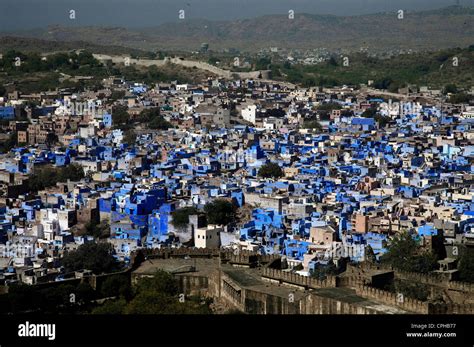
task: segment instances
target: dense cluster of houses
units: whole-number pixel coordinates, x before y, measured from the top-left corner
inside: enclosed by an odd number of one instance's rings
[[[30,283],[64,278],[60,260],[63,254],[95,239],[84,231],[92,227],[107,226],[107,242],[114,244],[116,258],[128,262],[131,252],[139,248],[181,247],[224,248],[255,251],[264,254],[281,254],[300,274],[307,275],[317,267],[345,258],[355,262],[363,260],[369,248],[377,259],[385,252],[389,238],[403,230],[412,231],[423,247],[433,247],[441,242],[447,250],[447,260],[441,263],[440,271],[455,271],[457,245],[474,245],[474,167],[473,122],[468,108],[450,105],[442,110],[439,104],[419,104],[415,107],[387,107],[386,100],[372,98],[347,87],[326,89],[302,88],[267,82],[210,80],[200,85],[171,83],[149,86],[111,79],[103,82],[106,89],[81,93],[61,91],[29,95],[11,93],[0,102],[0,118],[4,134],[16,134],[18,145],[0,157],[0,282],[9,283],[19,280]],[[217,198],[231,200],[239,209],[239,219],[225,226],[205,225],[199,215],[190,215],[188,228],[174,228],[172,221],[173,210],[192,206],[199,209]],[[125,142],[125,131],[115,126],[112,105],[127,105],[131,120],[147,108],[159,108],[163,117],[175,127],[167,130],[153,130],[137,123],[135,143]],[[34,192],[28,191],[28,181],[39,169],[66,167],[73,164],[80,166],[86,176],[79,181],[66,181]],[[279,164],[284,176],[275,179],[259,177],[259,168],[270,162]],[[382,126],[373,118],[363,117],[365,110],[375,107],[389,121]],[[318,121],[320,127],[316,130],[303,127],[309,121]],[[323,115],[318,107],[325,104],[337,105]],[[110,100],[116,91],[123,92],[116,100]]]

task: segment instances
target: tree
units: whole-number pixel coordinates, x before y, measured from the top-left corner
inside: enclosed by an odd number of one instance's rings
[[[336,266],[333,262],[331,262],[326,265],[318,264],[319,265],[315,267],[315,269],[310,272],[310,276],[319,280],[324,280],[329,276],[334,276],[340,273],[341,271]]]
[[[154,129],[166,130],[173,127],[172,124],[167,121],[161,115],[151,120],[148,124],[149,128]]]
[[[108,300],[101,306],[97,307],[92,310],[92,314],[105,315],[119,315],[123,314],[127,305],[127,301],[125,299],[121,298],[117,300]]]
[[[432,271],[437,268],[437,256],[430,250],[425,250],[420,247],[410,233],[404,232],[398,235],[397,235],[390,241],[387,252],[381,257],[381,261],[388,264],[401,271],[425,273]]]
[[[272,109],[267,109],[265,113],[265,116],[268,117],[282,118],[285,117],[286,113],[283,109],[274,108]]]
[[[46,145],[49,147],[51,147],[55,145],[58,141],[58,136],[57,134],[53,132],[49,132],[47,135],[46,140]]]
[[[366,109],[362,114],[362,117],[369,118],[375,118],[375,117],[377,113],[377,107],[375,105],[371,105],[371,107]]]
[[[137,117],[137,121],[144,123],[148,123],[149,128],[154,129],[158,129],[165,130],[171,128],[172,124],[165,120],[161,113],[160,108],[154,107],[155,108],[146,109],[140,112],[139,116]]]
[[[109,236],[110,234],[110,225],[105,221],[99,222],[101,223],[97,223],[94,221],[89,221],[86,225],[86,234],[92,236],[96,238],[105,238]]]
[[[369,245],[368,244],[365,248],[364,255],[365,261],[366,261],[370,263],[375,263],[376,261],[376,257],[372,247]]]
[[[316,120],[306,120],[303,125],[303,128],[308,129],[314,129],[321,130],[322,128],[321,124]]]
[[[125,97],[125,91],[121,90],[113,90],[109,99],[111,101],[116,101]]]
[[[211,202],[210,202],[205,205],[204,209],[208,223],[212,224],[221,225],[227,225],[235,219],[236,213],[236,206],[231,202],[227,200],[223,199],[217,199]]]
[[[422,283],[416,282],[411,283],[406,281],[395,280],[392,286],[391,291],[397,293],[401,293],[405,296],[411,298],[422,301],[426,301],[429,297],[430,293],[430,287],[427,285]]]
[[[130,129],[126,131],[123,138],[123,142],[128,145],[131,146],[135,145],[136,140],[137,136],[134,130],[132,129]]]
[[[198,301],[188,298],[184,301],[180,301],[178,295],[179,293],[177,280],[170,274],[159,269],[154,276],[140,279],[137,284],[136,291],[136,295],[129,303],[125,309],[125,313],[130,314],[207,314],[211,313],[208,303],[202,305],[200,298]]]
[[[189,223],[189,217],[190,215],[194,215],[199,213],[198,209],[194,207],[186,207],[175,210],[172,214],[172,225],[176,228],[186,228]]]
[[[158,107],[154,107],[154,108],[142,110],[137,118],[138,121],[141,122],[147,123],[154,119],[155,118],[160,117],[160,108]]]
[[[271,58],[263,57],[258,59],[255,65],[255,70],[267,70],[271,64]]]
[[[17,145],[17,134],[16,132],[12,132],[6,141],[0,142],[0,153],[7,153]]]
[[[332,66],[338,66],[338,64],[336,60],[332,55],[328,62],[329,65]]]
[[[443,91],[445,95],[449,93],[454,94],[458,92],[458,89],[456,85],[454,84],[449,84],[445,86]]]
[[[464,248],[461,256],[459,260],[458,271],[459,269],[459,277],[461,281],[470,282],[470,283],[474,283],[474,249],[468,248]]]
[[[130,119],[130,116],[128,112],[127,113],[128,107],[119,105],[112,108],[112,119],[115,126],[123,125],[128,123]]]
[[[87,243],[79,246],[77,250],[72,251],[68,253],[63,257],[62,262],[67,271],[74,271],[87,269],[92,271],[95,274],[108,273],[114,271],[117,267],[118,264],[113,256],[113,246],[108,243]]]
[[[472,98],[473,97],[466,93],[458,93],[453,95],[449,98],[449,102],[454,104],[469,103]]]
[[[339,103],[333,102],[327,102],[329,103],[324,103],[318,106],[317,109],[319,111],[327,111],[338,110],[342,109],[342,107]]]
[[[266,164],[261,166],[261,167],[258,172],[258,176],[265,178],[279,178],[284,176],[284,174],[282,170],[278,164],[274,163],[268,163]]]
[[[378,124],[380,128],[384,128],[386,125],[390,123],[391,119],[391,118],[387,116],[383,116],[379,114],[376,114],[374,118],[375,120]]]
[[[140,279],[137,284],[136,292],[144,292],[149,290],[172,296],[176,295],[179,293],[177,280],[169,273],[162,270],[158,270],[152,277],[145,277]]]
[[[84,169],[79,165],[74,163],[60,168],[53,167],[49,167],[41,169],[31,175],[28,182],[28,186],[29,190],[34,192],[49,187],[56,185],[56,183],[61,182],[66,182],[67,180],[78,181],[84,178]]]
[[[384,77],[384,78],[377,80],[374,82],[373,87],[380,90],[387,89],[394,83],[393,79],[389,77]]]
[[[89,283],[85,282],[83,282],[78,284],[76,288],[76,302],[79,303],[85,304],[90,302],[95,299],[96,299],[96,292]],[[68,299],[70,295],[68,292]]]
[[[120,296],[118,297],[129,299],[131,295],[131,289],[130,282],[126,276],[120,275],[114,275],[108,277],[102,284],[101,289],[101,293],[103,297],[107,297]]]

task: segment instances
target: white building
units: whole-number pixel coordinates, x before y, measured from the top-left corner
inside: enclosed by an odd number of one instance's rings
[[[244,120],[245,120],[253,124],[255,124],[256,120],[257,110],[257,106],[255,105],[250,105],[245,108],[241,110],[241,114]]]
[[[195,247],[200,248],[220,248],[220,234],[224,229],[215,225],[209,225],[205,228],[199,228],[195,230],[194,237],[194,241]]]

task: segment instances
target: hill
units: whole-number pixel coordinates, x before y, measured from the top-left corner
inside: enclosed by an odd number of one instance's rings
[[[40,38],[44,40],[69,42],[82,41],[99,45],[125,46],[137,49],[156,50],[197,50],[202,42],[208,42],[212,49],[233,48],[249,51],[255,51],[265,47],[275,46],[285,48],[311,49],[323,47],[333,51],[355,51],[365,48],[371,51],[408,51],[433,50],[468,46],[474,43],[474,9],[454,6],[434,11],[416,12],[406,12],[403,19],[399,19],[397,12],[355,16],[313,15],[296,13],[294,19],[289,19],[287,15],[273,15],[242,20],[226,21],[188,20],[160,25],[152,28],[136,29],[93,27],[71,27],[55,26],[40,30],[17,32],[15,36]]]
[[[25,37],[5,36],[0,36],[0,53],[4,53],[13,50],[20,51],[26,53],[46,53],[51,54],[57,52],[84,50],[105,54],[127,54],[142,55],[146,53],[140,50],[122,46],[104,45],[99,45],[84,41],[67,41],[49,40]]]
[[[386,89],[396,91],[401,87],[411,84],[441,88],[450,84],[469,89],[474,85],[474,44],[468,48],[463,49],[455,48],[432,52],[422,52],[397,55],[387,59],[381,59],[370,57],[364,54],[358,53],[348,55],[349,66],[345,66],[342,57],[334,57],[329,61],[312,66],[283,64],[271,64],[274,79],[280,79],[305,86],[333,86],[346,84],[351,85],[364,84],[373,79],[375,88]]]

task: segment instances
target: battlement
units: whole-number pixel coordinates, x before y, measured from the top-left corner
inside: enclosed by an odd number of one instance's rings
[[[465,282],[453,281],[449,281],[444,275],[440,274],[433,273],[429,274],[425,274],[412,272],[401,271],[394,268],[390,266],[379,264],[375,265],[367,263],[360,265],[361,271],[368,270],[391,270],[395,272],[395,278],[410,281],[441,287],[447,289],[461,291],[465,292],[474,293],[474,284],[469,283]]]
[[[268,268],[263,268],[262,277],[278,281],[284,283],[300,286],[309,289],[321,288],[336,287],[337,285],[336,276],[329,276],[324,280],[320,280],[305,276],[297,275],[299,274]]]
[[[389,305],[399,307],[407,311],[420,314],[429,314],[429,307],[428,303],[398,295],[394,293],[371,287],[363,285],[358,285],[355,287],[357,295],[368,299],[372,299],[378,302]]]
[[[228,262],[232,264],[249,265],[266,264],[280,257],[279,255],[262,255],[255,252],[247,251],[240,251],[237,253],[231,250],[224,250],[204,248],[161,248],[157,249],[141,249],[131,254],[131,261],[132,267],[138,261],[142,260],[145,258],[154,259],[185,258],[183,257],[200,258],[219,258],[223,262]]]
[[[432,314],[474,314],[474,304],[455,304],[435,303],[429,303],[429,313]]]

